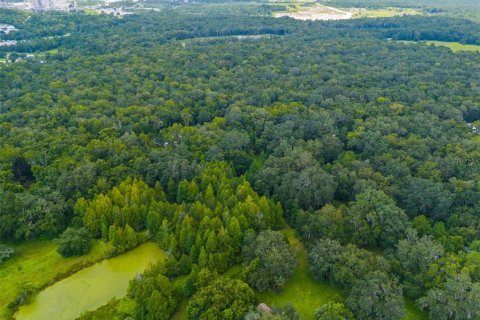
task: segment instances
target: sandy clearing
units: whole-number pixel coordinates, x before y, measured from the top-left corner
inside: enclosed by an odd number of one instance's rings
[[[319,4],[314,5],[316,6],[309,7],[297,12],[290,12],[279,13],[275,14],[275,17],[289,17],[300,20],[334,20],[351,19],[354,13],[345,11],[335,8]]]

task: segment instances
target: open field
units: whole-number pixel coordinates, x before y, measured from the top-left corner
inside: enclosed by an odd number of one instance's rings
[[[108,245],[102,241],[95,241],[88,255],[77,257],[63,258],[56,250],[58,245],[52,241],[36,241],[34,242],[28,242],[14,247],[16,251],[15,255],[0,266],[0,278],[2,282],[0,293],[0,319],[6,319],[9,313],[8,304],[15,300],[19,292],[27,288],[41,288],[58,280],[59,275],[66,274],[74,270],[78,270],[82,266],[91,264],[105,257],[109,249]]]
[[[406,315],[405,320],[427,320],[429,319],[427,315],[422,312],[420,308],[416,305],[415,305],[414,301],[413,301],[409,299],[405,299],[406,313]]]
[[[291,246],[297,250],[298,254],[298,265],[291,279],[287,284],[281,293],[270,292],[260,293],[259,297],[261,301],[266,303],[270,306],[284,306],[291,303],[299,313],[302,319],[314,319],[314,313],[317,308],[326,303],[332,300],[343,300],[343,292],[326,283],[321,283],[316,281],[308,274],[307,259],[307,253],[302,243],[295,236],[293,229],[286,229],[282,232],[287,236]]]
[[[419,15],[424,13],[416,9],[412,8],[396,8],[392,7],[390,8],[375,9],[359,8],[348,8],[343,10],[353,12],[353,18],[382,18],[399,16],[410,15]]]
[[[339,9],[318,4],[314,4],[316,5],[301,8],[300,10],[289,12],[274,13],[274,17],[289,17],[300,20],[332,20],[351,19],[354,13],[345,11]]]
[[[380,18],[409,15],[418,15],[423,13],[417,9],[411,8],[399,8],[391,7],[378,9],[368,8],[339,8],[322,5],[317,3],[313,4],[306,3],[302,4],[302,3],[297,4],[294,2],[289,5],[289,12],[282,12],[274,13],[274,17],[289,17],[300,20],[336,20],[358,18]]]
[[[401,40],[403,41],[398,41],[407,44],[417,44],[419,43],[429,45],[440,46],[449,48],[452,52],[459,52],[463,51],[476,52],[480,52],[480,45],[474,45],[464,44],[457,42],[434,41],[407,41]]]
[[[426,41],[426,44],[446,47],[450,49],[454,52],[465,51],[472,51],[476,52],[480,51],[480,45],[476,45],[462,44],[457,42],[453,42],[433,41]]]

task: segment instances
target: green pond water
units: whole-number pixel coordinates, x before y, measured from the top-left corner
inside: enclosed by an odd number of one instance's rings
[[[95,309],[105,304],[114,297],[122,297],[126,294],[129,281],[136,276],[138,272],[144,271],[149,264],[154,263],[165,257],[163,252],[155,243],[146,243],[130,251],[113,258],[102,261],[78,272],[56,283],[40,292],[30,304],[22,306],[15,315],[16,320],[69,320],[77,318],[82,312]]]

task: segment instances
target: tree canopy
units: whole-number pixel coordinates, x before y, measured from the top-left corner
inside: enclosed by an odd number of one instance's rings
[[[16,40],[16,46],[0,46],[0,138],[0,241],[13,245],[27,240],[58,239],[60,254],[67,256],[88,252],[89,238],[108,242],[116,255],[147,240],[157,242],[168,258],[163,263],[132,281],[128,296],[111,309],[127,305],[135,316],[142,319],[168,318],[175,313],[182,299],[188,300],[188,314],[191,319],[240,319],[257,304],[255,291],[281,290],[290,279],[298,259],[279,229],[293,227],[308,251],[308,268],[315,281],[327,281],[343,290],[345,300],[317,306],[319,319],[376,319],[400,319],[404,314],[404,295],[436,318],[456,319],[475,318],[480,276],[480,97],[480,55],[410,41],[452,41],[480,45],[480,23],[456,17],[450,0],[439,3],[423,0],[426,15],[338,21],[303,21],[269,16],[272,12],[285,8],[285,4],[164,4],[161,10],[122,16],[47,12],[40,14],[0,9],[0,21],[14,24],[19,30],[0,36],[0,40]],[[396,0],[370,0],[369,7],[402,6]],[[243,268],[236,279],[221,275],[235,266]],[[334,0],[334,4],[362,3],[366,1]],[[2,248],[4,258],[11,252]]]

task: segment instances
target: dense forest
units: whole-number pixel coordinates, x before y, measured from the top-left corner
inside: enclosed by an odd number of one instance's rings
[[[0,264],[15,255],[11,247],[29,240],[56,239],[63,257],[87,254],[92,238],[111,243],[113,256],[148,240],[157,242],[169,257],[130,282],[127,297],[86,315],[82,319],[170,319],[186,300],[187,319],[300,319],[293,306],[277,306],[266,312],[257,309],[259,292],[282,292],[297,265],[297,256],[282,231],[292,227],[307,249],[309,272],[317,282],[327,282],[340,289],[343,298],[316,306],[315,319],[404,319],[406,300],[415,302],[429,319],[480,319],[480,86],[480,55],[395,40],[438,40],[480,44],[480,23],[449,17],[406,17],[318,22],[250,15],[176,13],[170,10],[122,16],[54,13],[35,14],[6,10],[0,11],[0,22],[14,24],[19,30],[0,37],[19,41],[15,47],[0,47],[1,54],[14,62],[0,65],[0,242]],[[229,277],[224,274],[236,265],[242,267],[239,276]],[[17,299],[9,305],[12,312],[25,300]]]

